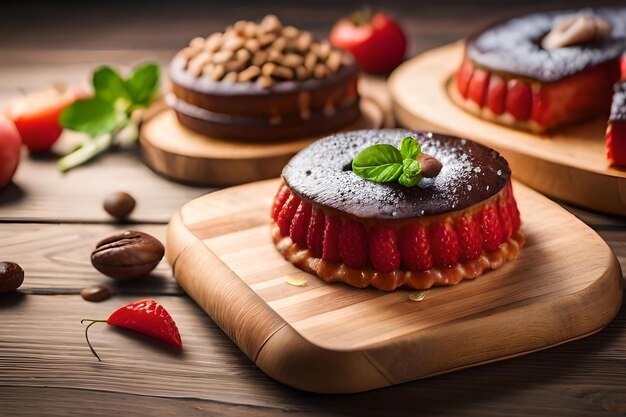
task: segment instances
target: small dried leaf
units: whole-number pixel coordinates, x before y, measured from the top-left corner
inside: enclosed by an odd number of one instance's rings
[[[418,302],[424,300],[428,292],[428,290],[423,290],[425,291],[417,291],[410,294],[409,293],[409,298],[411,301]]]
[[[289,276],[285,279],[285,283],[289,284],[290,285],[299,287],[303,287],[307,285],[307,281],[305,278],[298,276]]]

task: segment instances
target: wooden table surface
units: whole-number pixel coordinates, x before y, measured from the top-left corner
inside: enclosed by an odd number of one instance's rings
[[[148,280],[124,284],[114,283],[90,267],[89,255],[96,241],[119,229],[130,228],[150,233],[164,241],[166,222],[178,206],[212,189],[191,187],[167,181],[150,171],[141,161],[136,150],[110,153],[87,166],[63,175],[54,170],[55,155],[30,157],[25,153],[13,184],[0,191],[0,258],[20,263],[27,273],[21,292],[0,297],[0,416],[123,415],[188,416],[343,415],[384,416],[417,415],[496,416],[500,415],[611,416],[626,415],[626,307],[605,330],[587,338],[526,356],[367,393],[326,396],[294,391],[266,377],[178,287],[165,260]],[[136,5],[94,6],[83,10],[67,4],[55,8],[42,5],[29,9],[29,2],[8,9],[0,19],[0,102],[54,82],[80,82],[88,79],[89,71],[103,62],[125,68],[139,61],[152,60],[164,63],[191,37],[217,30],[236,18],[258,18],[270,10],[321,35],[327,32],[333,20],[354,7],[354,2],[323,2],[321,7],[291,3],[259,6],[251,4],[210,6],[187,2],[144,9]],[[526,11],[583,3],[579,2],[517,2],[515,6],[483,1],[481,7],[469,7],[461,1],[430,6],[410,2],[384,3],[406,27],[411,37],[411,55],[455,40],[496,18]],[[80,318],[103,318],[124,303],[149,296],[166,306],[178,323],[186,352],[177,355],[137,335],[104,326],[92,328],[91,339],[104,361],[98,364],[85,344]],[[626,220],[565,206],[603,236],[626,268]],[[100,209],[103,197],[116,190],[128,190],[139,200],[131,224],[117,225]],[[112,285],[116,295],[102,303],[87,303],[77,293],[86,286],[100,283]],[[384,98],[384,79],[368,78],[367,82]],[[23,18],[32,22],[25,29]]]

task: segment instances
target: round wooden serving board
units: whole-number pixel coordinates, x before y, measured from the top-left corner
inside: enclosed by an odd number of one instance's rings
[[[605,136],[607,117],[600,117],[582,124],[578,124],[546,134],[539,135],[513,129],[483,120],[468,113],[455,105],[450,98],[448,90],[451,80],[463,57],[463,42],[458,42],[425,53],[405,63],[393,72],[388,83],[395,115],[400,124],[412,129],[434,130],[472,139],[498,150],[510,163],[514,177],[542,193],[577,205],[604,212],[626,216],[626,172],[609,167],[606,159]]]
[[[174,215],[168,227],[166,254],[178,283],[198,304],[263,371],[276,380],[303,390],[327,393],[357,392],[400,383],[525,354],[589,335],[604,327],[618,312],[622,298],[620,267],[612,251],[596,233],[561,207],[519,183],[514,184],[527,242],[518,259],[472,281],[465,281],[456,286],[430,289],[422,302],[409,300],[410,291],[383,292],[373,289],[357,289],[341,283],[328,284],[286,262],[274,246],[270,235],[269,210],[280,180],[269,180],[217,191],[190,202]],[[290,286],[285,280],[306,280],[306,286]]]
[[[284,166],[296,153],[320,137],[314,137],[285,142],[269,143],[239,142],[208,137],[195,132],[181,125],[172,110],[166,109],[149,118],[143,125],[140,131],[140,143],[145,160],[152,169],[168,178],[187,183],[221,186],[238,184],[276,177],[280,175]],[[386,120],[384,112],[379,104],[371,99],[362,96],[361,101],[362,118],[344,130],[348,130],[382,128]]]

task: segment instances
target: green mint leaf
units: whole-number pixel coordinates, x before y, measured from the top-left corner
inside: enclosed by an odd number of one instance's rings
[[[404,174],[403,174],[398,178],[398,182],[402,185],[406,187],[412,187],[419,183],[421,179],[421,174],[417,177],[409,177]]]
[[[414,186],[421,181],[422,177],[421,168],[421,164],[417,160],[413,159],[404,159],[403,164],[402,173],[398,180],[400,184],[406,187],[410,187]]]
[[[84,99],[78,100],[64,110],[59,117],[59,123],[65,128],[76,131],[82,132],[93,137],[112,131],[117,125],[119,121],[119,116],[116,112],[113,104],[98,97],[88,99]]]
[[[365,179],[377,182],[389,182],[397,180],[402,173],[403,163],[403,159],[399,150],[392,145],[384,144],[378,144],[366,148],[357,155],[352,162],[352,169],[354,173]]]
[[[403,174],[405,174],[408,176],[414,177],[421,174],[421,166],[420,162],[414,159],[404,159],[403,162]]]
[[[125,102],[125,107],[130,106],[131,97],[123,79],[121,77],[115,70],[107,66],[102,66],[95,70],[93,74],[93,82],[95,97],[111,103]]]
[[[158,65],[150,63],[146,63],[136,68],[131,76],[126,80],[125,84],[135,107],[147,107],[158,92],[159,86],[160,71]]]
[[[412,137],[405,137],[401,144],[400,150],[401,154],[404,159],[416,159],[421,152],[421,147],[419,143]]]

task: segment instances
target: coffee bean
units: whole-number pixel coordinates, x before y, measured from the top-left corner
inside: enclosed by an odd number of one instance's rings
[[[109,287],[102,285],[97,285],[90,287],[84,288],[80,293],[81,297],[87,301],[94,302],[100,302],[105,300],[111,297],[112,293],[111,289]]]
[[[438,175],[442,168],[441,162],[432,156],[424,153],[421,153],[418,158],[419,163],[420,161],[422,175],[426,178],[430,178],[434,177]]]
[[[118,219],[123,219],[129,216],[136,206],[136,202],[134,198],[129,194],[125,192],[115,192],[106,198],[103,204],[104,210],[112,216]]]
[[[91,255],[91,261],[94,267],[103,274],[115,279],[126,279],[139,278],[147,275],[158,265],[164,254],[164,247],[161,242],[152,236],[142,232],[134,231],[128,231],[111,236],[99,242]]]
[[[24,272],[22,268],[17,264],[12,262],[4,261],[0,263],[0,293],[5,293],[16,290],[18,288],[22,285],[24,278]]]

